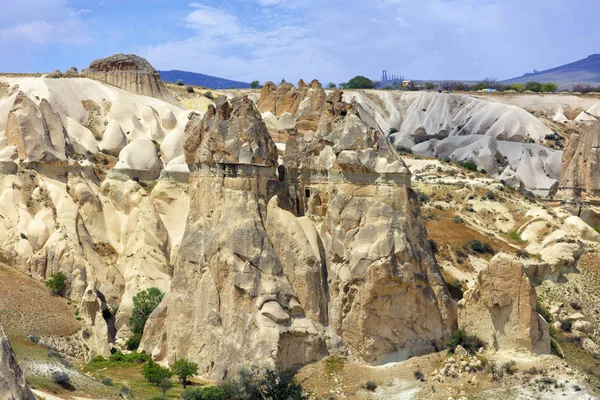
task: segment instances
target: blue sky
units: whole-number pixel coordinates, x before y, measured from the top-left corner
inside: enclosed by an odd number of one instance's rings
[[[535,69],[542,70],[583,58],[592,53],[600,53],[598,16],[600,9],[599,0],[240,0],[234,1],[200,0],[194,2],[170,0],[0,0],[0,72],[45,72],[77,66],[80,70],[94,60],[117,52],[134,53],[145,57],[158,69],[180,69],[244,81],[319,79],[323,82],[343,82],[359,73],[378,80],[382,69],[413,79],[480,79],[488,76],[507,79]]]

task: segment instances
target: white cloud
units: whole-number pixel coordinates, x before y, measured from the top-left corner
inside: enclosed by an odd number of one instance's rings
[[[91,10],[83,9],[77,12],[68,6],[65,0],[22,0],[17,2],[10,2],[2,6],[2,12],[0,16],[0,43],[6,43],[14,45],[25,44],[43,45],[51,43],[58,43],[79,44],[84,43],[88,39],[80,19],[79,15],[91,12]]]

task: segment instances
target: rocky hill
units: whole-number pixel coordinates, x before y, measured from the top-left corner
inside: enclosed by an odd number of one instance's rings
[[[584,59],[553,68],[541,71],[535,71],[532,73],[527,73],[522,76],[506,80],[505,83],[525,83],[533,81],[544,82],[553,82],[562,87],[568,88],[573,82],[588,83],[596,86],[600,85],[600,54],[593,54]]]
[[[177,70],[172,70],[168,71],[158,71],[159,74],[162,80],[166,82],[176,83],[181,80],[186,85],[191,85],[209,88],[212,89],[237,89],[250,88],[250,84],[248,83],[237,81],[221,78],[203,74]]]

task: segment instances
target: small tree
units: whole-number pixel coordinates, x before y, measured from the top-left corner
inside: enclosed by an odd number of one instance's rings
[[[592,91],[594,89],[593,88],[590,84],[584,83],[577,83],[577,82],[572,84],[572,92],[588,93]]]
[[[558,87],[557,86],[556,84],[551,82],[547,82],[547,83],[542,84],[542,91],[545,92],[552,92],[550,93],[556,92]]]
[[[260,87],[260,81],[256,80],[254,81],[252,81],[250,85],[251,88],[256,89]]]
[[[334,89],[338,86],[333,82],[330,82],[327,84],[327,88],[330,89]]]
[[[63,272],[59,271],[50,275],[49,279],[46,280],[45,285],[50,288],[54,295],[62,295],[66,288],[67,276]]]
[[[186,87],[186,91],[189,93],[193,93],[195,92],[193,86],[189,85]]]
[[[360,76],[356,76],[350,80],[349,80],[345,86],[345,88],[350,89],[370,89],[374,88],[374,82],[369,79],[363,76],[358,75]]]
[[[176,375],[182,383],[184,390],[188,383],[188,378],[197,374],[199,365],[184,358],[176,361],[171,369],[174,375]]]
[[[156,363],[152,360],[149,360],[142,368],[142,373],[145,379],[154,384],[158,386],[164,381],[170,379],[172,375],[172,371],[167,368],[165,368]]]
[[[431,82],[425,82],[424,85],[425,89],[428,90],[434,90],[436,87],[436,85]]]
[[[133,299],[134,306],[132,314],[129,321],[133,335],[141,335],[143,332],[145,324],[150,315],[162,300],[164,293],[157,288],[151,288],[142,291],[135,295]]]
[[[183,80],[179,79],[180,80],[176,80],[178,81],[176,82],[178,86],[183,86],[184,84]]]

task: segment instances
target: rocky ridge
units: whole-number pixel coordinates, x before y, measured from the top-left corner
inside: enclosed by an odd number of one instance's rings
[[[563,164],[559,188],[559,194],[565,197],[590,198],[600,198],[600,122],[594,122],[580,134],[574,133],[571,137],[568,145],[563,157]]]

